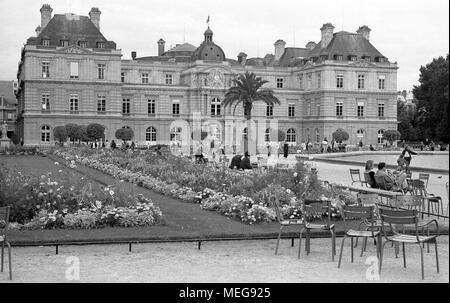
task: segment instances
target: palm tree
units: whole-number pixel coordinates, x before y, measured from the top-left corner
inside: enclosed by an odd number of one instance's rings
[[[247,122],[247,140],[245,140],[244,147],[245,151],[248,151],[248,139],[250,139],[250,126],[251,114],[254,102],[258,101],[262,101],[270,106],[274,106],[274,104],[280,104],[280,101],[274,95],[273,90],[269,89],[262,89],[261,87],[270,81],[264,80],[260,77],[256,77],[256,74],[247,72],[243,74],[238,75],[237,79],[233,79],[234,86],[228,89],[222,102],[223,107],[234,105],[236,106],[242,102]]]

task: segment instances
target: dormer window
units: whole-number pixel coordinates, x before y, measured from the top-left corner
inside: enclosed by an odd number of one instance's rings
[[[327,55],[324,55],[320,56],[321,61],[328,60],[328,56]]]
[[[386,61],[387,60],[383,57],[375,57],[375,61],[381,63],[385,63]]]
[[[334,56],[334,60],[341,61],[343,61],[343,55],[339,55],[337,54],[335,55]]]
[[[97,42],[97,48],[101,49],[105,48],[105,43],[103,42]]]
[[[87,41],[79,41],[78,44],[81,48],[87,48]]]
[[[42,39],[42,46],[50,46],[50,39]]]
[[[371,57],[369,56],[364,55],[363,57],[362,55],[362,59],[369,61],[371,61]]]
[[[357,61],[357,56],[355,55],[349,55],[348,58],[349,61]]]
[[[69,46],[69,40],[60,40],[60,45],[61,47],[65,47]]]

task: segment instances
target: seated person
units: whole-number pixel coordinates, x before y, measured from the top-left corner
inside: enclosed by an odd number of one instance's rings
[[[237,155],[232,158],[229,168],[231,169],[235,169],[234,168],[238,169],[240,168],[241,160],[242,156],[241,155]]]
[[[405,173],[397,174],[398,175],[393,174],[386,170],[386,165],[383,161],[378,164],[378,170],[375,174],[375,176],[383,176],[386,186],[386,190],[390,190],[405,189],[406,187],[405,181],[406,179],[406,175]]]
[[[252,166],[250,161],[250,157],[248,153],[249,152],[245,152],[244,158],[241,159],[240,165],[240,169],[244,169],[242,170],[248,169],[252,169]]]
[[[374,170],[373,169],[374,161],[370,160],[369,159],[366,163],[365,168],[365,173],[369,173],[369,177],[368,184],[371,188],[377,188],[374,176],[375,174]]]

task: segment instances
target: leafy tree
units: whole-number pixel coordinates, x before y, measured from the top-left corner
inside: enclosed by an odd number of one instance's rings
[[[274,106],[276,104],[280,104],[278,98],[274,96],[273,90],[269,89],[262,89],[263,85],[270,81],[264,80],[260,77],[256,77],[256,74],[247,72],[243,74],[238,75],[237,79],[233,79],[234,86],[230,87],[225,94],[222,104],[224,108],[230,106],[234,105],[235,107],[242,103],[246,115],[247,125],[247,139],[244,143],[244,150],[248,152],[248,140],[256,142],[251,133],[251,126],[250,124],[253,105],[256,101],[260,101],[264,102],[268,105]]]
[[[418,134],[417,130],[415,126],[416,122],[415,117],[415,111],[411,108],[406,106],[405,103],[399,100],[397,103],[397,118],[399,123],[398,125],[398,129],[401,134],[401,140],[410,141],[414,141],[418,140]]]
[[[334,132],[333,131],[332,138],[338,143],[342,143],[343,141],[347,141],[349,139],[349,135],[346,131],[342,130],[338,130]]]
[[[394,141],[399,140],[401,137],[401,135],[399,131],[395,130],[385,130],[383,134],[383,139],[388,141],[392,147]]]
[[[124,141],[128,141],[130,140],[134,137],[134,133],[132,129],[130,128],[120,128],[122,129],[118,129],[115,133],[116,138]]]
[[[79,139],[78,134],[79,134],[79,130],[77,130],[81,127],[79,125],[72,123],[70,123],[65,126],[67,134],[67,135],[73,143],[74,142]]]
[[[86,133],[89,138],[94,141],[97,140],[104,139],[105,135],[104,133],[105,129],[105,127],[99,124],[95,123],[91,124],[89,124],[86,129]]]
[[[420,71],[419,86],[414,86],[413,92],[415,97],[418,101],[417,113],[416,118],[418,124],[417,127],[423,131],[421,135],[422,140],[426,138],[438,141],[450,142],[450,136],[448,131],[449,127],[449,57],[447,53],[446,59],[441,56],[425,66],[421,66]]]
[[[79,141],[89,142],[90,140],[88,136],[87,135],[87,127],[85,126],[78,126],[76,136]]]
[[[58,140],[61,145],[63,145],[65,141],[66,141],[68,137],[67,132],[65,126],[58,126],[53,129],[53,135],[56,140]]]

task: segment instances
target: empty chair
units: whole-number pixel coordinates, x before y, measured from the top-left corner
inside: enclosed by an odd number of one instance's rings
[[[353,238],[356,237],[356,238],[363,237],[366,241],[369,237],[375,239],[376,247],[377,257],[379,257],[381,238],[380,240],[380,231],[376,229],[374,223],[375,223],[374,218],[375,209],[374,206],[360,206],[344,205],[342,209],[342,216],[344,220],[344,228],[346,232],[343,239],[341,244],[341,248],[339,257],[338,268],[340,268],[342,256],[343,249],[345,240],[349,237],[351,238],[351,262],[353,263],[354,258],[353,255]],[[360,230],[347,229],[347,223],[346,223],[348,219],[361,219],[370,222],[369,229],[364,230]],[[361,249],[361,258],[363,253],[363,249]]]
[[[362,180],[360,174],[360,170],[358,169],[350,169],[350,174],[352,182],[351,184],[353,185],[353,183],[357,182],[361,183],[361,187],[362,186],[367,182]]]
[[[442,197],[431,194],[428,193],[424,181],[419,179],[413,179],[412,181],[413,193],[417,195],[421,195],[427,202],[428,208],[428,212],[430,212],[430,208],[432,213],[435,213],[436,208],[437,210],[437,214],[443,213],[443,204]]]
[[[357,195],[357,199],[358,205],[363,206],[373,206],[374,208],[374,220],[373,225],[367,220],[363,219],[359,225],[360,230],[362,226],[365,225],[366,229],[374,228],[378,230],[380,230],[381,226],[381,222],[378,211],[378,206],[380,202],[379,197],[379,195],[375,193],[358,193]],[[363,245],[364,245],[363,249],[365,252],[366,248],[366,240],[365,238]],[[358,237],[355,242],[355,248],[357,247],[358,239]]]
[[[430,175],[427,173],[419,173],[419,178],[417,179],[424,181],[425,185],[425,188],[427,188],[429,180]]]
[[[285,226],[300,226],[299,239],[299,251],[298,255],[300,256],[301,244],[302,231],[304,226],[303,219],[301,218],[292,219],[288,218],[284,218],[281,212],[279,201],[278,197],[274,195],[269,197],[266,196],[265,199],[269,199],[269,201],[270,205],[274,208],[278,223],[280,224],[280,228],[278,236],[277,241],[275,252],[275,255],[277,255],[280,240],[282,231]]]
[[[306,199],[303,204],[302,213],[304,221],[304,227],[306,231],[306,241],[305,248],[308,256],[310,252],[310,233],[312,229],[316,229],[328,231],[331,233],[332,249],[332,261],[334,261],[334,256],[336,255],[335,240],[335,228],[334,224],[331,224],[331,200],[310,200]],[[298,257],[300,257],[300,248],[299,253]]]
[[[11,246],[9,242],[7,240],[7,235],[9,227],[9,222],[10,208],[9,206],[7,207],[0,207],[0,233],[1,255],[1,272],[3,272],[4,268],[4,247],[6,243],[8,249],[9,271],[9,279],[12,280],[12,271],[11,250]]]
[[[381,247],[380,262],[379,267],[381,275],[384,246],[389,242],[398,243],[402,243],[403,264],[406,269],[406,263],[405,244],[418,244],[421,255],[421,265],[422,279],[424,279],[424,266],[423,249],[422,244],[426,243],[435,244],[436,261],[437,271],[439,273],[439,264],[438,255],[437,238],[439,234],[439,227],[436,220],[432,220],[427,224],[435,223],[436,227],[436,235],[430,236],[420,236],[418,224],[419,220],[417,210],[395,210],[380,208],[380,214],[382,222],[389,224],[389,231],[382,224],[382,229],[383,235],[386,240]],[[399,224],[403,226],[406,224],[411,224],[415,226],[415,231],[413,235],[398,231],[393,225],[397,225]]]

